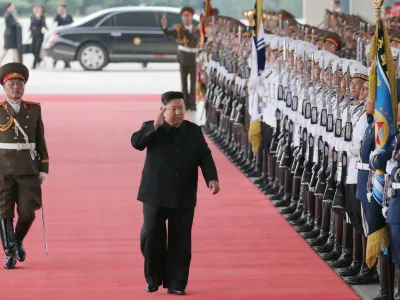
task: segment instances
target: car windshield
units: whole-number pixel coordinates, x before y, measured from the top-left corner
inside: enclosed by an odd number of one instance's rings
[[[79,20],[74,22],[73,25],[78,26],[83,25],[88,22],[99,17],[108,13],[107,11],[103,10],[91,14]]]

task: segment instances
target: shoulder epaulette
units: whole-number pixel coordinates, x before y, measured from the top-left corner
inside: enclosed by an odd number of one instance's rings
[[[178,25],[180,24],[176,25],[175,25],[174,29],[178,31],[180,31],[182,27],[182,25]]]
[[[25,100],[23,101],[27,104],[36,105],[40,105],[42,104],[38,102],[26,101]]]

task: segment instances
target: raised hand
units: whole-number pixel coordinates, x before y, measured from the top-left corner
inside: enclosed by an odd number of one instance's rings
[[[166,108],[165,107],[161,107],[157,117],[154,122],[154,129],[156,130],[161,126],[163,125],[164,120],[165,116],[164,118],[164,114],[166,110]]]

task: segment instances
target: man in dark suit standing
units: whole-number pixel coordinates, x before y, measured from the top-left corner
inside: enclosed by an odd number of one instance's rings
[[[58,12],[54,19],[54,23],[58,25],[56,26],[63,26],[68,25],[74,22],[73,17],[69,14],[68,14],[66,5],[62,4],[58,6]],[[63,63],[65,64],[65,68],[70,68],[70,62],[66,61]],[[56,59],[54,62],[54,66],[52,67],[55,67],[57,63]]]
[[[134,133],[131,139],[131,143],[134,148],[140,151],[148,148],[137,199],[143,203],[144,224],[141,233],[141,250],[145,260],[145,274],[148,292],[156,292],[161,285],[168,290],[168,294],[184,295],[188,280],[191,257],[191,231],[197,198],[198,166],[202,171],[206,183],[213,195],[217,194],[220,189],[216,167],[209,148],[199,126],[184,119],[185,110],[184,95],[180,92],[167,92],[162,95],[162,106],[155,121],[148,121],[143,124],[140,130]],[[168,236],[166,228],[166,220],[168,220]]]

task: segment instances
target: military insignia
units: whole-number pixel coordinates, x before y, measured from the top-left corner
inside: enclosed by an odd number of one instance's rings
[[[141,44],[141,39],[137,37],[133,40],[133,44],[137,46]]]
[[[376,120],[375,124],[376,140],[377,150],[380,150],[382,146],[386,144],[389,136],[389,126],[386,119],[383,114],[382,114],[377,110],[375,110],[375,114]]]
[[[342,125],[341,119],[337,119],[335,125],[335,137],[341,137]]]

